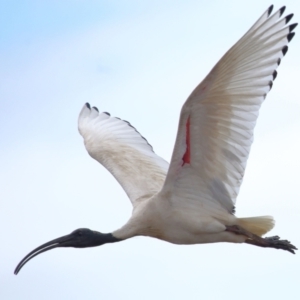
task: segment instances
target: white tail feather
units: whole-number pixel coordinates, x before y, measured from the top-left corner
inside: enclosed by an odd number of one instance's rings
[[[265,234],[273,228],[275,224],[275,222],[272,216],[261,216],[259,217],[239,218],[238,221],[238,225],[239,225],[248,231],[259,236],[261,236]]]

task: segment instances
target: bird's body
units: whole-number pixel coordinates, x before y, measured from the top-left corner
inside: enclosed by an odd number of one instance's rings
[[[241,235],[234,235],[226,231],[225,225],[233,225],[238,224],[238,220],[235,216],[224,213],[211,210],[201,209],[194,210],[191,208],[180,209],[172,206],[172,202],[167,195],[162,195],[158,194],[150,199],[143,202],[133,211],[133,214],[127,224],[112,233],[115,237],[121,240],[141,235],[153,237],[176,244],[195,244],[221,242],[233,242],[240,243],[245,241],[246,237]]]
[[[170,165],[163,159],[155,154],[151,146],[131,124],[118,118],[112,117],[107,113],[99,113],[98,109],[87,104],[82,108],[78,121],[79,131],[83,138],[88,153],[110,171],[123,187],[133,205],[133,213],[128,222],[121,228],[109,234],[104,234],[86,229],[79,229],[68,235],[49,242],[35,249],[24,258],[16,268],[16,274],[28,260],[40,253],[56,247],[90,247],[120,241],[136,236],[149,236],[176,244],[195,244],[220,242],[245,243],[263,247],[269,247],[286,250],[293,253],[296,248],[287,241],[281,240],[277,237],[269,238],[260,238],[274,227],[273,217],[268,216],[239,218],[234,215],[235,203],[243,177],[253,138],[253,132],[261,105],[272,86],[273,81],[277,75],[276,69],[288,49],[287,45],[295,35],[293,31],[297,24],[287,25],[293,16],[292,14],[282,17],[285,7],[271,15],[272,5],[240,40],[226,53],[207,76],[191,94],[183,106],[181,111],[176,141]]]
[[[79,119],[79,131],[84,137],[86,146],[91,156],[102,163],[116,178],[125,189],[133,204],[133,214],[127,224],[112,234],[121,240],[140,235],[155,237],[176,244],[188,244],[218,242],[243,242],[246,237],[224,232],[226,225],[238,225],[238,219],[232,213],[227,211],[218,201],[212,201],[201,198],[193,188],[188,191],[180,190],[176,193],[176,187],[164,187],[168,169],[168,164],[154,153],[151,146],[132,126],[120,119],[111,117],[105,113],[99,114],[96,108],[91,108],[88,104],[83,107]],[[190,172],[190,163],[180,167],[184,171]],[[95,132],[99,138],[95,139]],[[102,131],[107,137],[102,136]]]

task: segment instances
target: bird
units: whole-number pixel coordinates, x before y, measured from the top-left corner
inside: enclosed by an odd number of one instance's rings
[[[273,13],[272,4],[237,43],[229,49],[203,80],[192,92],[182,107],[175,144],[170,164],[155,153],[148,141],[128,122],[92,107],[87,103],[83,106],[78,119],[78,129],[83,138],[86,149],[90,156],[110,171],[126,192],[133,206],[132,215],[124,226],[110,233],[105,233],[85,228],[80,228],[67,235],[52,240],[36,248],[23,258],[13,272],[17,274],[26,263],[34,257],[46,251],[56,248],[64,247],[85,248],[123,241],[136,236],[148,236],[175,244],[196,244],[226,242],[233,243],[244,243],[255,246],[285,250],[295,254],[296,247],[287,240],[281,240],[278,236],[262,237],[274,227],[274,219],[270,216],[264,216],[239,218],[235,214],[235,204],[243,178],[253,138],[253,132],[261,105],[270,90],[277,75],[277,69],[288,50],[288,44],[294,36],[297,23],[289,24],[294,14],[284,16],[285,6]]]

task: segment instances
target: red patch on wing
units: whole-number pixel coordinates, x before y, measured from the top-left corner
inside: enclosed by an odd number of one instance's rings
[[[186,123],[186,149],[185,154],[184,154],[182,159],[183,161],[182,166],[187,163],[190,163],[190,116],[189,116]]]

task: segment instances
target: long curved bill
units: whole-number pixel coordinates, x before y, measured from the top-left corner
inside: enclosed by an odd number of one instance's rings
[[[68,242],[72,240],[72,236],[69,234],[70,235],[63,236],[50,241],[38,247],[33,250],[23,258],[17,266],[14,272],[15,275],[19,274],[18,273],[25,264],[34,257],[42,253],[57,247],[66,247],[68,246]]]

